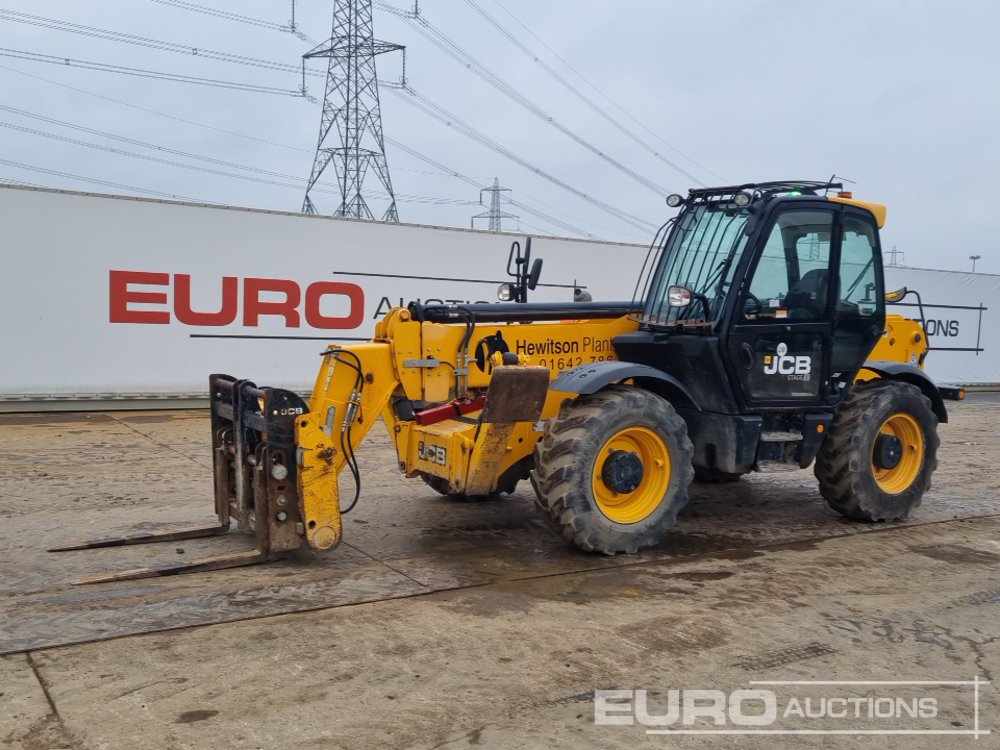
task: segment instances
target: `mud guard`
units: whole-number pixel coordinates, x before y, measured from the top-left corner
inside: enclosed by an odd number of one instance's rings
[[[604,361],[582,365],[560,373],[549,385],[550,390],[581,395],[592,394],[611,384],[630,379],[634,380],[638,386],[663,396],[675,406],[694,409],[700,411],[700,407],[686,387],[676,378],[662,371],[647,365],[621,361]]]
[[[473,450],[476,460],[470,460],[464,491],[468,496],[487,495],[497,488],[502,461],[508,450],[509,439],[518,422],[535,422],[540,418],[547,394],[550,372],[548,368],[524,366],[501,366],[493,371],[484,409],[476,435],[476,441]]]
[[[948,423],[948,417],[941,392],[928,375],[918,368],[909,364],[891,361],[875,360],[865,362],[861,369],[871,371],[883,379],[900,381],[917,386],[931,402],[932,408],[940,423]]]

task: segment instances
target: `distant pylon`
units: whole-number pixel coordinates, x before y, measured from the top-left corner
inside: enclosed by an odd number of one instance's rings
[[[341,193],[341,203],[333,215],[375,220],[362,194],[362,188],[369,169],[373,169],[387,194],[388,206],[382,217],[383,221],[398,222],[398,216],[385,153],[375,59],[376,55],[404,49],[402,45],[378,41],[373,39],[372,0],[336,0],[331,38],[304,55],[304,59],[329,58],[328,70],[317,149],[303,204],[303,213],[318,214],[309,192],[332,161]]]
[[[500,194],[503,192],[510,192],[510,188],[504,188],[500,186],[498,178],[494,178],[492,187],[480,189],[480,204],[482,200],[483,193],[491,193],[490,206],[489,211],[475,215],[471,218],[470,227],[475,228],[475,219],[489,219],[489,231],[496,232],[502,231],[501,220],[505,218],[518,219],[518,216],[502,211]]]
[[[885,251],[884,254],[889,256],[887,264],[890,267],[906,267],[905,254],[903,251],[898,251],[895,244],[890,251]]]

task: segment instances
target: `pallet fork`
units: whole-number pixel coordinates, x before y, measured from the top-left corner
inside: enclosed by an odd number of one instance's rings
[[[154,566],[89,576],[73,582],[78,585],[145,578],[239,567],[274,560],[302,545],[302,525],[299,515],[295,429],[296,418],[308,411],[305,402],[293,392],[275,388],[258,388],[253,382],[217,374],[209,377],[216,523],[194,528],[136,533],[120,537],[90,540],[52,548],[56,552],[175,541],[220,535],[228,531],[234,519],[240,531],[254,534],[255,548],[205,557],[180,564]]]

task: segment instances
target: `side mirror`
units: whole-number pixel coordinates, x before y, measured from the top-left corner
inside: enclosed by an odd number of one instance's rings
[[[668,289],[668,303],[670,307],[676,307],[680,308],[690,306],[692,299],[692,294],[691,290],[683,286],[670,286]]]
[[[896,291],[888,292],[884,295],[884,298],[887,303],[897,303],[904,299],[909,292],[907,288],[904,287]]]
[[[540,258],[535,260],[531,267],[530,271],[527,278],[526,285],[528,289],[533,291],[537,287],[542,269],[543,263],[543,259]]]

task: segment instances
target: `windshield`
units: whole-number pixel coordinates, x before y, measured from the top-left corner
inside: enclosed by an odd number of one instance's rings
[[[734,271],[747,238],[743,231],[750,214],[746,208],[735,208],[731,202],[721,203],[704,203],[685,209],[667,237],[660,253],[659,261],[649,285],[642,318],[643,322],[654,325],[672,324],[682,320],[718,321]],[[672,286],[685,286],[694,293],[691,305],[681,308],[668,305],[668,289]]]

